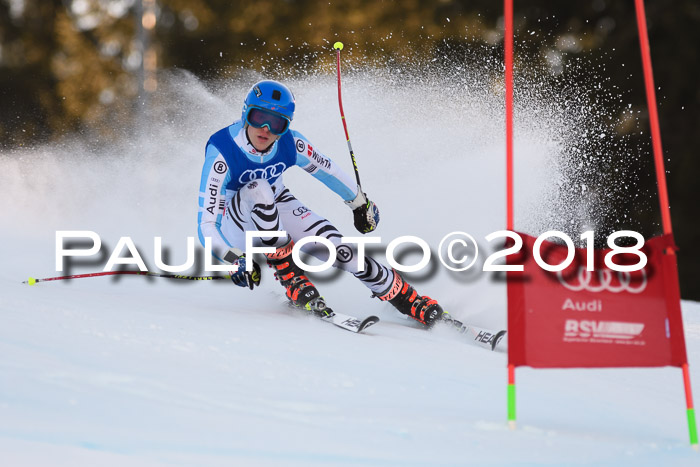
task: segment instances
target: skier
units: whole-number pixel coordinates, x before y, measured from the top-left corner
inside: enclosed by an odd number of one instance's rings
[[[264,254],[293,305],[322,316],[332,313],[314,285],[292,258],[293,243],[308,235],[327,238],[336,247],[337,259],[333,265],[353,274],[381,300],[389,302],[399,311],[429,327],[440,319],[449,319],[437,301],[419,294],[397,271],[384,266],[369,256],[365,256],[364,269],[361,273],[356,249],[350,244],[341,243],[341,234],[329,221],[309,209],[284,186],[282,173],[296,164],[342,198],[353,213],[355,228],[363,234],[374,231],[380,219],[378,208],[359,188],[352,178],[312,145],[302,134],[289,128],[294,116],[295,100],[291,91],[280,82],[265,80],[254,85],[245,98],[241,119],[213,134],[207,143],[200,187],[198,220],[200,241],[204,244],[204,237],[211,237],[213,255],[219,260],[232,266],[231,279],[236,285],[252,289],[260,284],[261,272],[259,264],[244,254],[246,230],[264,232],[257,244],[276,248],[274,253]],[[264,236],[266,231],[287,231],[286,237]],[[246,271],[246,264],[252,260],[252,271]],[[320,253],[309,252],[325,261]]]

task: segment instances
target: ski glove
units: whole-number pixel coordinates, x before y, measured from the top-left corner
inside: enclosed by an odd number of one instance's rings
[[[358,193],[354,200],[345,202],[353,209],[354,224],[356,229],[363,234],[371,232],[375,230],[379,222],[380,218],[379,211],[375,203],[368,199],[367,200],[366,194],[359,190]]]
[[[238,265],[238,270],[230,272],[230,276],[233,283],[241,287],[247,287],[251,290],[260,284],[261,272],[260,266],[252,259],[253,271],[246,271],[246,266],[247,260],[244,254],[238,258],[237,262],[232,265],[234,266]]]

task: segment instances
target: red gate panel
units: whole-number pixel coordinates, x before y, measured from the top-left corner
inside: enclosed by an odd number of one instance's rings
[[[508,256],[508,264],[524,264],[524,272],[508,272],[509,333],[509,363],[516,366],[549,367],[633,367],[680,366],[687,361],[682,324],[675,254],[666,254],[675,248],[671,234],[647,240],[642,250],[648,258],[648,264],[639,272],[616,272],[604,266],[604,256],[611,250],[595,250],[595,271],[586,271],[586,249],[576,249],[574,262],[562,272],[550,272],[543,269],[535,262],[533,255],[534,237],[521,233],[523,247],[520,254]],[[542,258],[551,265],[562,263],[567,255],[567,246],[545,241],[540,248]],[[616,254],[613,261],[617,264],[634,264],[638,262],[636,254]]]

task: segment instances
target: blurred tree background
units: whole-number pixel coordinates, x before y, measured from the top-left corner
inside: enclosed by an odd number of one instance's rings
[[[116,120],[136,119],[139,107],[158,89],[157,70],[183,68],[203,79],[220,78],[244,68],[269,72],[313,70],[332,63],[331,43],[343,39],[348,62],[387,65],[442,60],[468,63],[477,49],[499,60],[502,55],[502,2],[490,0],[325,0],[0,0],[0,150],[42,144],[76,133],[108,139]],[[555,81],[564,76],[570,82],[600,83],[602,100],[616,116],[617,147],[642,148],[645,176],[633,181],[648,192],[656,192],[633,0],[583,0],[568,2],[549,0],[515,0],[516,56],[518,69],[544,69]],[[700,174],[698,112],[700,105],[697,47],[700,42],[700,3],[696,0],[646,0],[646,8],[675,234],[678,245],[682,296],[700,300],[700,220],[696,206],[700,198],[700,184],[693,179]],[[636,205],[630,198],[626,207],[639,221],[638,225],[615,224],[615,228],[633,227],[647,236],[661,233],[659,206]],[[614,164],[598,168],[604,174],[613,172]],[[591,68],[566,66],[578,60]]]

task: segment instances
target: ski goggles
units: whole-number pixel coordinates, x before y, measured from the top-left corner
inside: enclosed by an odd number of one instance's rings
[[[257,107],[252,107],[247,111],[245,119],[248,124],[249,125],[255,128],[260,128],[267,126],[270,132],[275,135],[281,135],[286,132],[289,126],[290,122],[286,117]]]

